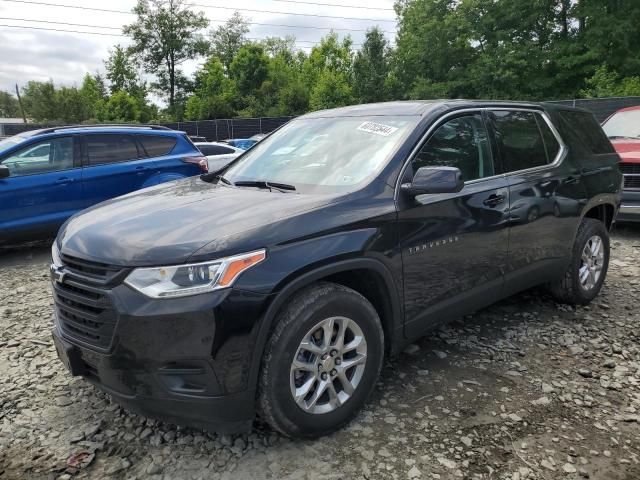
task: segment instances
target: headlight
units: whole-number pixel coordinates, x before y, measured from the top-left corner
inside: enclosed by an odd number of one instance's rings
[[[58,267],[62,266],[62,263],[59,250],[57,246],[57,241],[54,241],[53,245],[51,250],[52,262],[54,266]]]
[[[235,280],[241,273],[264,260],[266,256],[265,249],[209,262],[172,266],[148,268],[138,268],[132,271],[125,280],[126,284],[139,291],[145,295],[154,298],[179,297],[204,293],[231,286]]]

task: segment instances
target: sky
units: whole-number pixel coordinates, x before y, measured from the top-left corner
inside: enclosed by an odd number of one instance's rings
[[[135,0],[111,0],[107,2],[92,0],[46,0],[22,1],[0,0],[0,90],[13,91],[17,82],[20,87],[30,80],[46,81],[52,79],[56,85],[79,85],[86,72],[104,71],[103,60],[108,57],[110,48],[115,44],[128,45],[128,38],[121,36],[121,26],[133,21],[135,17],[129,13],[135,4]],[[233,14],[232,8],[236,9],[251,22],[293,26],[295,28],[264,25],[250,25],[249,38],[294,35],[299,42],[295,47],[308,50],[333,28],[340,37],[350,33],[356,49],[363,42],[365,29],[378,25],[390,41],[394,39],[396,26],[392,0],[236,0],[231,4],[222,0],[189,0],[191,10],[203,11],[211,21],[210,29],[220,25]],[[8,27],[15,26],[90,32],[103,34],[73,33]],[[66,8],[59,5],[75,6],[120,11],[124,13]],[[197,69],[199,62],[189,62],[183,66],[186,73],[191,74]],[[332,4],[332,6],[310,4],[313,2]],[[343,18],[324,18],[308,14]],[[268,13],[246,10],[268,10]],[[338,29],[351,29],[363,31],[347,31]]]

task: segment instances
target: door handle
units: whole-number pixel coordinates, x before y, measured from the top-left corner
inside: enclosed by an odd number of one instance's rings
[[[565,184],[576,184],[580,182],[580,178],[575,176],[569,176],[562,180],[562,183]]]
[[[505,199],[505,195],[499,194],[493,194],[483,201],[483,204],[487,206],[493,207],[503,203]]]
[[[137,174],[143,174],[146,169],[147,171],[147,167],[143,166],[137,166],[135,169]]]
[[[72,178],[66,177],[62,177],[58,179],[57,179],[56,183],[62,185],[74,182],[74,179]]]

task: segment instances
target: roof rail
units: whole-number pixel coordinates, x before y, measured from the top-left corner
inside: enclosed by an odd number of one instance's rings
[[[143,129],[158,130],[171,131],[171,128],[160,125],[155,125],[143,124],[139,125],[133,124],[88,124],[86,125],[72,125],[52,127],[37,130],[37,134],[42,134],[51,133],[63,130],[95,128],[120,128]]]

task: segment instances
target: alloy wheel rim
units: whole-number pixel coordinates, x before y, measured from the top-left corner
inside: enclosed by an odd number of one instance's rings
[[[578,273],[580,283],[583,289],[588,291],[594,288],[598,282],[602,273],[604,262],[604,248],[601,236],[594,235],[588,239],[582,251],[581,262]]]
[[[321,414],[335,411],[352,397],[362,378],[365,368],[367,353],[367,343],[360,327],[352,320],[346,317],[338,316],[327,318],[319,322],[304,335],[295,353],[290,368],[290,383],[291,393],[295,402],[303,411],[313,414]]]

